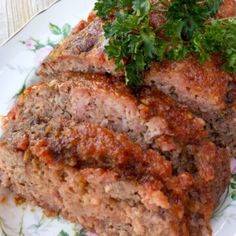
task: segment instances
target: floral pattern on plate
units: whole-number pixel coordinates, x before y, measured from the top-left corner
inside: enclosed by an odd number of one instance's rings
[[[80,19],[85,17],[94,4],[94,0],[79,1],[77,0],[60,0],[51,8],[41,14],[41,18],[33,20],[30,25],[26,26],[24,30],[13,38],[5,45],[0,50],[0,78],[0,83],[2,83],[4,88],[0,88],[0,115],[6,114],[6,113],[12,105],[17,97],[23,92],[25,88],[32,84],[37,79],[35,72],[42,61],[58,43],[62,40],[71,32],[72,26]],[[84,235],[96,236],[87,232],[79,226],[72,224],[60,217],[46,217],[41,209],[24,203],[18,206],[15,201],[15,196],[6,189],[0,187],[0,235],[5,236],[86,236]],[[212,220],[212,225],[215,236],[236,236],[236,158],[231,161],[232,180],[228,190],[222,197],[221,202],[215,211]],[[62,17],[60,12],[65,12],[65,18],[73,18],[70,23],[65,23],[61,19]],[[15,50],[7,59],[2,55],[6,56],[12,46],[18,53],[15,57]],[[35,26],[39,27],[43,33],[41,38]],[[80,13],[75,9],[75,5],[82,9]],[[12,78],[14,83],[8,80],[4,80],[4,78]],[[55,20],[59,23],[49,23]],[[50,19],[53,14],[53,20]]]

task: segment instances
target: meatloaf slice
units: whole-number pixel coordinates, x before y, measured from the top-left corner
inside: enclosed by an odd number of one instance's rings
[[[9,114],[5,122],[7,142],[12,144],[16,140],[26,136],[26,141],[28,136],[37,138],[43,130],[41,137],[46,137],[50,134],[44,132],[57,124],[62,124],[54,117],[62,117],[75,123],[88,122],[98,125],[126,135],[145,150],[151,149],[160,150],[167,160],[171,160],[174,175],[185,177],[186,172],[193,177],[193,188],[189,189],[190,200],[187,207],[190,212],[196,212],[205,219],[209,219],[220,196],[224,191],[228,183],[230,177],[228,156],[223,149],[219,149],[209,141],[202,120],[194,116],[183,107],[178,105],[171,99],[152,90],[145,88],[138,93],[136,98],[124,84],[116,79],[97,75],[73,74],[69,73],[56,80],[29,88],[19,100],[16,106]],[[99,139],[96,132],[90,129],[80,137],[91,135],[92,140],[87,139],[82,143],[89,142],[92,149],[96,148],[92,144],[98,142],[102,143],[113,153],[112,146],[118,146],[122,151],[126,149],[124,144],[115,142],[110,146],[105,136]],[[56,155],[60,160],[61,152],[64,160],[68,160],[67,164],[77,165],[76,156],[69,149],[69,155],[65,149],[59,149]],[[54,146],[67,146],[67,143],[60,141],[61,130],[57,130],[55,135],[50,143]],[[113,159],[111,164],[108,157],[106,165],[115,165],[124,159],[128,163],[133,163],[125,157],[124,151],[122,156]],[[136,161],[127,170],[141,169]],[[150,138],[144,139],[148,129],[155,134]],[[30,126],[30,133],[22,134],[22,130],[28,129]],[[53,119],[50,126],[45,128],[44,124]],[[45,142],[40,139],[39,145],[45,146]],[[151,173],[155,170],[149,167],[147,172]],[[133,153],[137,153],[138,148],[134,146]],[[19,146],[27,144],[24,140]],[[145,159],[145,154],[139,154]],[[132,153],[132,160],[138,160],[134,158]],[[122,172],[128,171],[121,168]],[[160,167],[167,172],[166,168]]]
[[[0,171],[1,185],[5,186],[11,189],[16,193],[31,202],[46,209],[60,214],[72,222],[81,224],[87,229],[100,235],[108,236],[112,235],[117,236],[122,235],[133,236],[150,235],[154,232],[158,236],[176,236],[189,235],[188,231],[185,224],[185,218],[177,215],[172,212],[171,208],[163,208],[159,206],[163,193],[158,189],[156,184],[151,184],[147,183],[141,184],[134,180],[127,180],[114,171],[97,168],[86,168],[80,169],[75,167],[71,167],[58,162],[51,164],[46,164],[35,157],[25,160],[24,157],[24,152],[13,150],[3,143],[0,148]],[[206,226],[200,225],[198,228],[200,232],[204,232]]]
[[[172,173],[171,163],[163,158],[156,152],[152,150],[144,151],[139,145],[134,143],[126,136],[98,126],[93,124],[85,123],[78,123],[68,119],[60,117],[51,118],[49,121],[32,124],[32,119],[24,119],[23,121],[21,116],[16,121],[12,121],[6,130],[1,139],[5,141],[13,149],[24,151],[29,152],[47,164],[52,164],[55,160],[60,161],[69,166],[82,168],[95,166],[102,168],[109,168],[117,171],[126,176],[133,176],[143,178],[148,178],[148,177],[168,179]]]
[[[102,126],[110,128],[120,132],[127,133],[133,140],[146,147],[151,146],[158,146],[154,142],[155,138],[163,135],[170,139],[174,137],[180,144],[197,143],[208,136],[205,126],[205,122],[201,119],[195,116],[184,106],[177,104],[174,100],[155,89],[151,89],[147,87],[141,88],[139,92],[135,93],[126,86],[122,80],[112,77],[95,74],[65,73],[41,85],[30,88],[25,94],[34,100],[36,94],[39,99],[43,100],[44,90],[52,92],[47,98],[55,101],[54,106],[60,105],[61,108],[67,111],[78,121],[88,121],[96,123]],[[50,107],[45,111],[50,112]],[[162,147],[164,150],[169,148]],[[44,108],[38,107],[38,110]]]
[[[174,101],[158,91],[147,88],[142,89],[136,96],[120,81],[115,78],[109,78],[105,76],[68,73],[53,81],[28,89],[18,102],[17,107],[17,113],[12,112],[13,119],[19,116],[28,118],[30,112],[33,122],[44,120],[62,114],[79,122],[91,122],[118,132],[126,134],[134,141],[146,149],[151,148],[157,149],[170,158],[177,158],[176,162],[182,156],[183,161],[192,154],[187,155],[180,155],[186,151],[186,145],[198,145],[208,139],[204,121],[191,114],[185,107],[177,105]],[[176,165],[176,169],[182,169]],[[38,105],[32,107],[32,104]],[[26,108],[21,109],[22,106]]]

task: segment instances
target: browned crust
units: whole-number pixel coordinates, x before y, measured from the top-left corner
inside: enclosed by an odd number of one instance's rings
[[[208,134],[205,128],[205,122],[191,113],[186,106],[181,105],[177,103],[171,98],[156,89],[142,88],[140,95],[140,101],[151,109],[144,115],[148,116],[154,116],[157,114],[163,117],[167,121],[169,129],[170,129],[177,139],[186,143],[192,143],[203,140],[203,139],[207,138]]]
[[[75,71],[103,73],[112,72],[118,75],[121,73],[116,73],[115,66],[112,60],[109,60],[107,55],[103,51],[105,46],[104,42],[105,40],[102,27],[103,27],[102,21],[98,18],[93,18],[93,20],[88,20],[88,22],[81,22],[76,26],[71,35],[67,38],[53,50],[41,65],[37,74],[41,77],[46,77],[50,75],[58,74],[61,72],[65,72],[74,68]]]
[[[161,90],[161,83],[166,84],[175,88],[173,92],[174,93],[181,98],[181,97],[185,97],[185,103],[189,103],[196,107],[201,107],[202,112],[212,110],[222,110],[226,108],[225,99],[229,82],[232,78],[229,74],[221,69],[222,63],[215,57],[210,61],[209,61],[201,65],[195,57],[190,57],[180,62],[166,61],[161,64],[155,63],[151,68],[146,74],[146,79],[145,83],[151,85],[152,81],[157,81],[158,86]],[[194,100],[196,104],[194,105]]]

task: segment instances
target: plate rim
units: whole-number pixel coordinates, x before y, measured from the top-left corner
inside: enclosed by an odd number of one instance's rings
[[[64,0],[54,0],[51,4],[37,13],[35,14],[23,25],[12,35],[3,42],[0,45],[0,49],[2,49],[6,46],[7,48],[8,43],[12,40],[20,33],[31,23],[35,24],[34,23],[33,20],[37,19],[37,17],[51,9],[52,7],[57,6],[57,4],[63,1]]]
[[[26,27],[36,18],[40,15],[47,11],[54,6],[60,2],[62,0],[54,0],[51,4],[40,11],[31,16],[29,20],[24,24],[15,32],[9,37],[0,44],[0,49],[7,45],[7,43],[8,43],[16,36]]]

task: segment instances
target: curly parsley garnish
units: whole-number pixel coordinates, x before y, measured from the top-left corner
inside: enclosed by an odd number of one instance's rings
[[[109,57],[114,59],[118,70],[121,69],[125,72],[126,83],[131,87],[135,87],[141,84],[144,76],[144,71],[149,68],[153,60],[162,61],[166,59],[175,60],[181,60],[192,54],[198,55],[200,62],[205,62],[212,54],[217,53],[225,60],[224,69],[232,73],[236,73],[236,18],[230,18],[219,20],[213,18],[219,10],[222,0],[167,0],[155,1],[145,0],[98,0],[95,7],[98,16],[102,18],[105,22],[104,28],[105,36],[109,41],[105,49]],[[153,28],[150,23],[150,14],[155,11],[159,14],[165,14],[166,22],[158,28]]]
[[[226,18],[228,19],[216,20],[212,20],[210,23],[206,24],[201,32],[196,33],[192,41],[192,49],[198,56],[201,62],[205,62],[209,58],[211,54],[218,53],[223,58],[225,62],[224,67],[225,70],[231,73],[236,73],[236,18]]]

